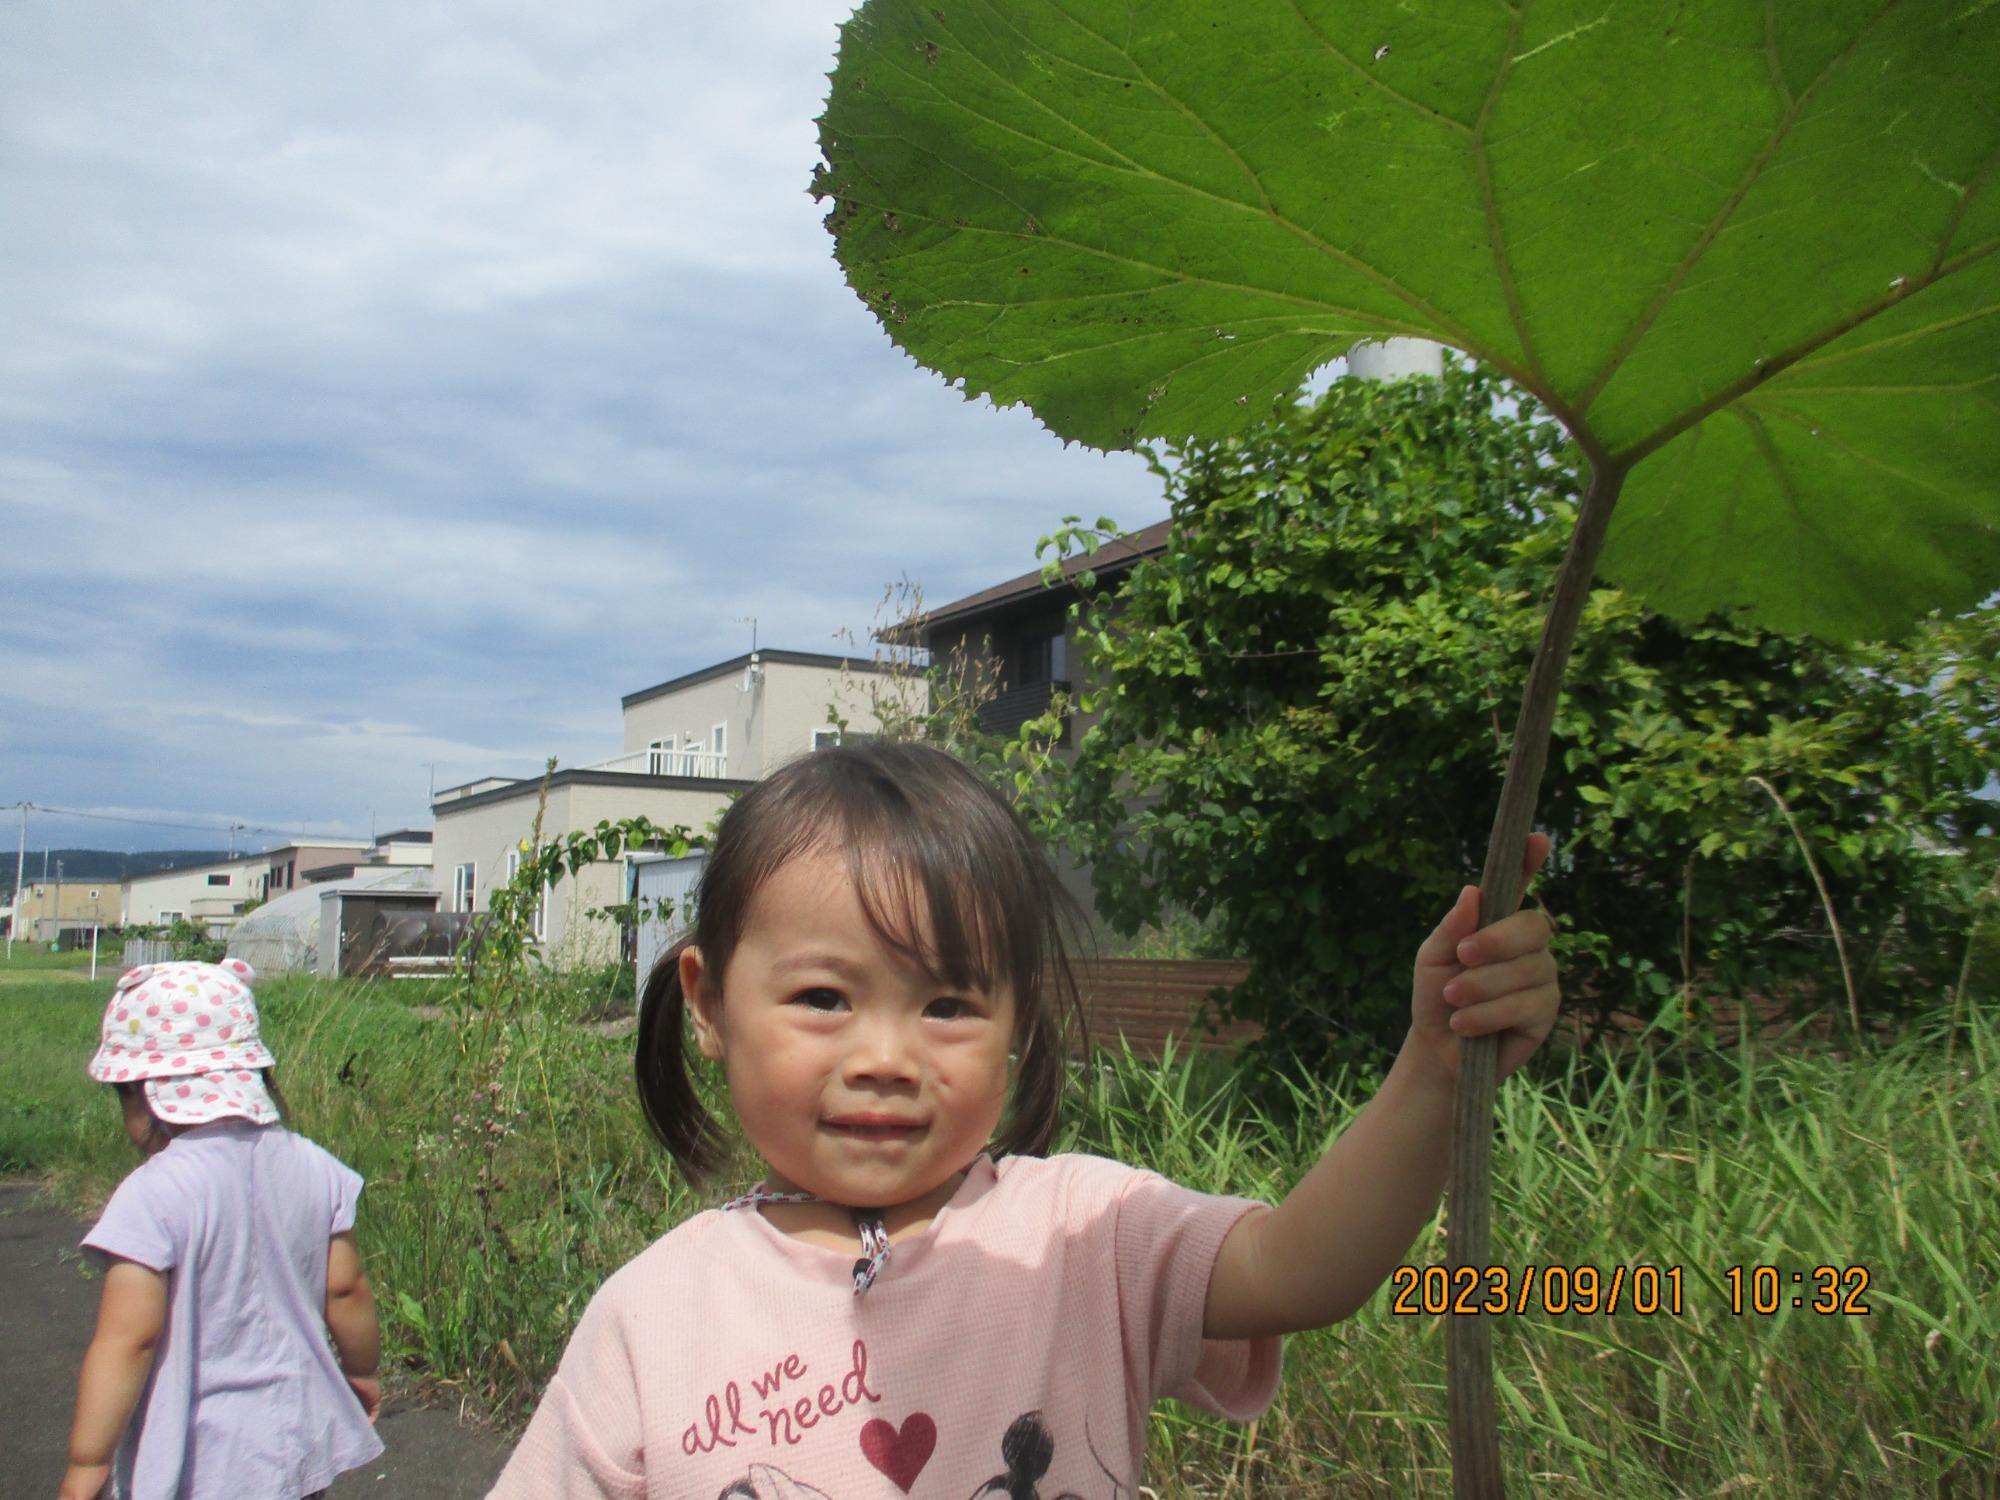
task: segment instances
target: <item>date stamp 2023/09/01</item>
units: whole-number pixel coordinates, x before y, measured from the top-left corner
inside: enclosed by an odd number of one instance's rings
[[[1680,1316],[1690,1276],[1684,1266],[1527,1265],[1523,1267],[1398,1266],[1391,1277],[1393,1316],[1436,1316],[1446,1314],[1524,1315],[1532,1311],[1552,1315],[1632,1312],[1642,1316]],[[1774,1316],[1786,1307],[1823,1315],[1866,1316],[1872,1311],[1864,1298],[1872,1276],[1867,1267],[1823,1265],[1794,1269],[1772,1265],[1734,1265],[1714,1278],[1692,1278],[1718,1285],[1732,1315]]]

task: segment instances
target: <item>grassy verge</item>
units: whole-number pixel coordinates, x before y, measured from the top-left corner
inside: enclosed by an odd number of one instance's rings
[[[1618,1267],[1654,1266],[1664,1274],[1657,1312],[1599,1309],[1556,1310],[1532,1295],[1527,1313],[1505,1318],[1494,1339],[1508,1460],[1518,1491],[1545,1496],[1994,1496],[2000,1467],[2000,1014],[1976,1010],[1950,1058],[1940,1036],[1915,1033],[1855,1058],[1758,1046],[1726,1057],[1634,1050],[1617,1060],[1562,1058],[1502,1091],[1494,1254],[1518,1281],[1526,1265],[1597,1269],[1601,1299]],[[747,1158],[725,1188],[693,1194],[646,1143],[629,1090],[629,1039],[596,1035],[555,994],[506,1018],[461,1011],[422,987],[268,980],[259,991],[295,1125],[369,1176],[361,1229],[395,1356],[509,1417],[526,1411],[584,1303],[603,1277],[666,1228],[755,1174]],[[1289,1341],[1285,1390],[1266,1420],[1247,1430],[1168,1405],[1155,1418],[1151,1484],[1163,1495],[1448,1496],[1440,1318],[1393,1312],[1394,1285],[1348,1324]],[[1346,1080],[1300,1088],[1281,1112],[1250,1102],[1217,1058],[1153,1066],[1120,1059],[1096,1073],[1074,1110],[1067,1145],[1146,1165],[1203,1190],[1280,1196],[1366,1099]],[[88,1210],[132,1163],[108,1093],[82,1077],[102,998],[58,981],[10,986],[5,998],[15,1044],[0,1053],[0,1172],[41,1174],[70,1205]],[[1813,1268],[1865,1269],[1867,1315],[1813,1312]],[[1730,1266],[1778,1268],[1775,1310],[1755,1312],[1756,1277],[1745,1271],[1743,1313],[1731,1310]],[[1411,1251],[1414,1263],[1443,1261],[1437,1225]],[[411,1002],[444,1006],[427,1020]]]
[[[88,949],[50,952],[47,944],[23,940],[15,942],[10,956],[0,949],[0,984],[6,984],[47,980],[68,981],[90,979],[91,954]],[[97,975],[108,985],[119,973],[121,949],[107,938],[99,947]]]

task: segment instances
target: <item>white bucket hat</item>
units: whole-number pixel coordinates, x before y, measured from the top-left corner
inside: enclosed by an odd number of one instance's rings
[[[104,1015],[100,1046],[89,1065],[89,1076],[102,1083],[144,1082],[147,1101],[156,1117],[169,1124],[194,1125],[234,1116],[269,1125],[281,1118],[259,1071],[274,1064],[273,1056],[260,1040],[258,1015],[251,987],[255,972],[242,960],[230,959],[221,964],[172,962],[131,969],[120,978]]]

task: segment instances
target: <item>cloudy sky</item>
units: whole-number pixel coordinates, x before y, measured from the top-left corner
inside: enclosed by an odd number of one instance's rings
[[[0,683],[0,798],[173,822],[353,833],[423,821],[430,762],[439,785],[616,753],[619,695],[747,650],[752,615],[763,645],[831,650],[842,627],[865,633],[885,584],[907,573],[938,603],[1031,568],[1034,542],[1068,512],[1145,525],[1166,511],[1140,461],[1064,448],[1025,414],[969,404],[895,350],[843,283],[806,187],[842,0],[534,4],[358,0],[287,6],[220,0],[11,0],[0,8]],[[34,815],[30,842],[134,848],[208,843],[187,831]]]

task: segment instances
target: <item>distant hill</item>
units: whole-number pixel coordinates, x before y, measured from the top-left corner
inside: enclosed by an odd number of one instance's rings
[[[47,850],[48,879],[53,883],[60,860],[64,884],[84,882],[117,883],[132,877],[183,866],[201,864],[225,857],[225,850],[162,850],[131,852],[68,848]],[[12,902],[16,860],[0,851],[0,900]],[[30,887],[43,880],[43,850],[29,849],[23,879]]]

